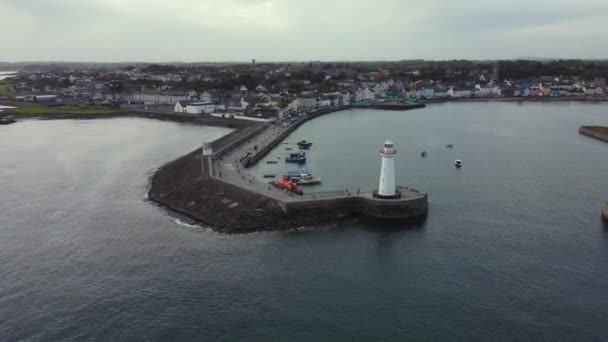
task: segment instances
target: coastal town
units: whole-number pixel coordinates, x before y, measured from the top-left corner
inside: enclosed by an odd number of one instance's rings
[[[383,62],[333,62],[256,63],[253,59],[250,63],[200,64],[130,64],[72,65],[67,63],[2,66],[21,70],[0,81],[0,103],[18,107],[32,105],[60,108],[64,106],[91,106],[130,110],[189,113],[257,121],[269,121],[284,118],[303,111],[354,104],[393,103],[417,103],[463,100],[489,100],[494,99],[533,100],[569,99],[580,100],[605,100],[608,63],[571,60],[546,62],[532,61],[508,61],[486,62],[455,61],[437,62],[423,61]]]

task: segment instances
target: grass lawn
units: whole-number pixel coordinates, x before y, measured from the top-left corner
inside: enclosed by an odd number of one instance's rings
[[[608,135],[608,127],[602,126],[588,126],[587,128],[595,131],[598,132]]]
[[[31,106],[21,107],[8,110],[10,113],[18,116],[25,117],[43,116],[55,114],[80,114],[84,115],[97,114],[115,114],[124,113],[121,109],[102,106],[71,106],[49,107],[38,105],[33,105]]]
[[[4,81],[0,81],[0,96],[12,96],[12,92],[9,91],[9,89],[12,85],[11,83]]]

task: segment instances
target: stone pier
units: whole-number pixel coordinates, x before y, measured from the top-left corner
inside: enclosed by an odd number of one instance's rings
[[[327,224],[358,217],[364,217],[383,220],[410,220],[424,218],[428,211],[428,195],[406,187],[398,187],[401,197],[393,199],[381,199],[374,197],[374,191],[306,193],[301,196],[279,190],[249,173],[248,168],[254,165],[302,124],[319,116],[351,108],[346,106],[316,110],[301,117],[285,127],[281,124],[251,124],[240,127],[235,131],[159,168],[151,178],[150,199],[174,211],[201,222],[209,224],[216,230],[227,232],[246,232],[263,230],[290,229],[296,227]]]

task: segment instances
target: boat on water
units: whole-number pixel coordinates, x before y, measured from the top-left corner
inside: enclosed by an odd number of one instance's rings
[[[247,152],[247,154],[243,156],[239,159],[241,162],[248,158],[250,156],[251,156],[252,153],[251,152]]]
[[[320,177],[313,177],[311,172],[308,170],[298,170],[294,171],[288,171],[286,175],[288,177],[293,180],[296,184],[301,185],[311,185],[320,184],[322,180]]]
[[[304,185],[314,185],[319,184],[322,182],[322,178],[318,177],[306,176],[308,177],[303,177],[296,181],[296,184],[299,185],[303,186]]]
[[[302,178],[304,174],[305,175],[309,175],[310,173],[309,171],[305,170],[296,170],[294,171],[287,171],[286,176],[290,177],[292,180],[296,181]]]
[[[309,149],[311,147],[312,143],[305,140],[300,140],[302,141],[297,142],[298,147],[302,149]]]
[[[457,160],[456,159],[454,163],[456,167],[457,168],[461,168],[462,166],[462,161],[458,159]]]
[[[453,148],[453,144],[447,144],[446,147],[449,148]]]
[[[427,151],[422,151],[424,152],[421,152],[420,156],[424,158],[427,157]]]
[[[307,159],[305,152],[299,151],[301,152],[295,153],[291,153],[285,158],[285,162],[288,163],[293,163],[302,164],[306,163],[306,159]]]
[[[272,160],[270,160],[265,163],[267,164],[276,164],[279,162]]]
[[[286,147],[285,150],[292,150],[294,149],[290,147]]]
[[[282,190],[300,195],[303,195],[303,192],[293,180],[287,176],[282,176],[278,181],[268,183]]]

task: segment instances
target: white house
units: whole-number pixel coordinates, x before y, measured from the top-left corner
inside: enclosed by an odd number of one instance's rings
[[[376,97],[375,93],[368,88],[366,87],[367,88],[357,90],[355,96],[355,101],[358,102],[363,101],[374,100]]]
[[[431,87],[425,87],[419,91],[420,95],[426,98],[431,98],[435,97],[435,89]]]
[[[312,108],[316,108],[318,105],[317,97],[312,94],[301,94],[299,98],[301,107],[307,109]]]
[[[490,96],[492,92],[492,88],[486,85],[478,85],[480,84],[476,85],[476,92],[477,96],[486,97],[486,96]]]
[[[323,108],[324,107],[328,107],[332,105],[332,101],[330,97],[322,94],[318,98],[319,107]]]
[[[378,83],[373,86],[372,90],[376,97],[384,97],[390,86],[388,82],[380,82],[382,83]]]
[[[299,112],[303,107],[302,100],[299,98],[297,98],[292,101],[285,107],[283,108],[279,111],[279,119],[282,119],[286,114]]]
[[[499,86],[496,86],[492,87],[491,91],[491,95],[494,96],[501,96],[501,88]]]
[[[327,96],[330,98],[332,106],[345,105],[349,105],[351,101],[350,94],[347,90],[345,93],[337,92],[327,93],[323,94]]]
[[[128,95],[127,100],[130,102],[140,103],[157,104],[168,104],[175,105],[179,101],[187,101],[191,98],[187,95],[180,95],[158,94],[144,94],[141,93],[137,94]]]
[[[344,93],[337,93],[342,96],[343,99],[342,102],[343,105],[350,105],[351,100],[351,94],[347,91]]]
[[[188,102],[190,101],[185,101],[181,100],[177,102],[174,107],[174,112],[178,112],[181,113],[186,112],[186,104],[190,103]]]
[[[205,113],[207,114],[215,112],[216,108],[215,104],[211,102],[190,102],[185,105],[185,111],[186,113],[195,114],[200,114]]]
[[[258,85],[255,89],[256,92],[261,93],[268,93],[268,89],[262,85],[260,85],[262,84]]]
[[[211,102],[205,101],[196,101],[192,102],[188,101],[178,101],[174,107],[174,112],[197,114],[207,113],[207,114],[215,112],[218,110],[222,110],[226,107],[222,105],[217,105]]]
[[[439,88],[435,88],[434,91],[434,97],[437,98],[444,98],[448,96],[447,91],[444,89]]]
[[[586,86],[583,88],[585,96],[586,95],[602,95],[603,93],[603,89],[600,87],[590,86]]]
[[[455,98],[464,97],[470,97],[471,95],[471,90],[467,88],[460,88],[450,87],[450,88],[447,93],[449,97],[457,97]]]

